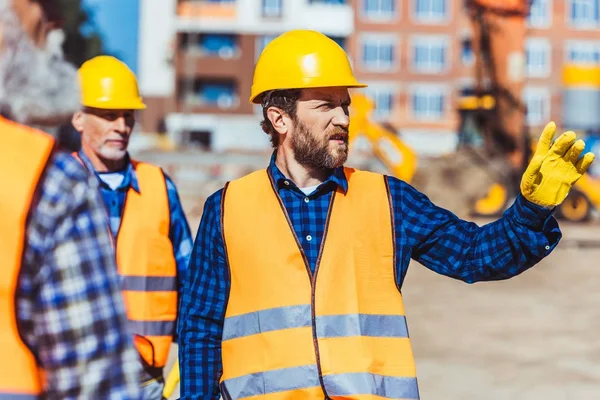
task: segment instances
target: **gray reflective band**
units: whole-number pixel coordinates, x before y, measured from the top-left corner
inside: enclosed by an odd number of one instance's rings
[[[407,338],[408,334],[406,320],[404,316],[394,315],[351,314],[350,314],[348,315],[318,316],[316,319],[317,338],[359,336],[384,337],[390,337]]]
[[[300,305],[290,306],[268,309],[226,318],[224,324],[222,341],[256,334],[270,331],[311,326],[311,307],[308,305]]]
[[[286,391],[297,389],[302,389],[316,387],[320,385],[318,374],[317,366],[313,364],[299,367],[288,368],[256,373],[226,380],[223,382],[231,399],[238,399],[253,396]]]
[[[3,393],[0,392],[0,400],[36,400],[40,398],[39,396],[28,394]]]
[[[175,328],[175,321],[145,321],[129,320],[129,329],[131,333],[137,334],[143,336],[169,336],[173,335]]]
[[[324,384],[326,391],[329,396],[366,395],[374,395],[386,398],[395,399],[404,399],[419,400],[419,392],[416,378],[405,378],[384,376],[368,373],[347,373],[349,374],[328,375],[323,377]]]
[[[148,277],[140,276],[132,276],[120,276],[122,290],[131,291],[146,291],[150,292],[157,291],[177,291],[177,281],[176,277],[166,277],[146,276]]]

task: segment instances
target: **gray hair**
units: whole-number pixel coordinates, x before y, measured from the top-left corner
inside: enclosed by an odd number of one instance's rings
[[[2,34],[0,45],[0,110],[2,114],[15,121],[31,125],[60,124],[67,121],[80,108],[79,86],[76,68],[64,60],[61,47],[62,41],[59,31],[50,35],[45,49],[39,49],[22,28],[18,18],[12,9],[10,0],[0,0],[0,27]]]

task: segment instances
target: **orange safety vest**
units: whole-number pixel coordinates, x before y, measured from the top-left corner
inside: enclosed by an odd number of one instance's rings
[[[27,220],[37,186],[54,147],[54,139],[46,133],[0,118],[0,183],[3,189],[0,198],[0,285],[0,346],[4,360],[0,365],[0,399],[37,399],[42,392],[43,376],[34,355],[21,338],[17,324],[15,297],[24,249]]]
[[[223,235],[230,270],[231,284],[226,311],[222,340],[223,371],[220,383],[223,397],[233,399],[245,398],[270,400],[299,399],[419,399],[414,358],[406,324],[403,300],[395,279],[395,264],[396,256],[393,211],[386,181],[382,175],[350,169],[344,169],[350,186],[346,194],[339,188],[335,193],[327,217],[326,228],[314,275],[310,271],[307,261],[282,203],[266,170],[261,170],[229,183],[225,188],[222,213]]]
[[[177,269],[172,244],[169,237],[170,221],[170,212],[165,177],[161,168],[147,163],[132,160],[139,186],[140,192],[130,187],[127,193],[121,223],[116,239],[116,255],[118,271],[121,278],[121,289],[125,304],[130,330],[134,335],[134,343],[144,361],[151,367],[161,368],[166,365],[171,344],[174,336],[178,302],[177,281]],[[77,154],[73,153],[74,157],[84,164]]]

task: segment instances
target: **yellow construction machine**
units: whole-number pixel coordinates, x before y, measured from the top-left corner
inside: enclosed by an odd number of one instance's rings
[[[358,93],[352,93],[349,139],[349,144],[351,148],[358,137],[362,136],[367,138],[370,144],[373,153],[384,165],[389,170],[391,174],[407,182],[411,182],[417,167],[417,157],[415,152],[408,146],[393,132],[383,126],[372,121],[371,114],[375,105],[368,97]]]
[[[350,139],[352,143],[361,135],[368,139],[375,155],[393,175],[412,184],[429,196],[434,202],[459,214],[486,217],[498,217],[511,204],[518,192],[521,178],[536,144],[531,140],[526,128],[526,108],[520,98],[524,84],[524,45],[526,34],[525,19],[529,11],[530,0],[466,0],[465,5],[472,24],[472,45],[475,56],[475,84],[459,94],[456,108],[459,114],[458,141],[457,151],[446,156],[417,161],[417,155],[394,132],[371,120],[370,116],[374,104],[363,95],[353,94]],[[565,74],[565,83],[574,93],[565,95],[564,129],[570,129],[583,119],[573,120],[573,116],[582,114],[573,110],[573,99],[585,98],[582,92],[588,93],[590,85],[598,90],[591,100],[597,101],[598,109],[587,120],[597,119],[580,128],[589,130],[590,123],[600,131],[600,68],[596,74],[571,68]],[[593,208],[600,208],[600,181],[589,174],[583,177],[556,213],[558,217],[576,222],[588,220]]]
[[[372,105],[360,95],[354,94],[352,100],[351,141],[362,134],[368,138],[375,154],[394,175],[412,184],[430,197],[434,202],[459,214],[476,214],[490,216],[503,209],[518,190],[518,179],[526,167],[529,145],[525,127],[525,108],[519,100],[524,78],[518,74],[523,65],[523,50],[525,35],[525,20],[529,5],[527,0],[466,0],[465,5],[472,23],[472,45],[475,56],[475,84],[460,94],[458,108],[461,122],[459,128],[459,145],[455,152],[446,156],[419,160],[418,168],[416,155],[396,134],[373,122],[368,117]]]

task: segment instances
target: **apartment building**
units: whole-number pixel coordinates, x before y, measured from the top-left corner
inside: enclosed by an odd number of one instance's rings
[[[254,64],[265,45],[283,31],[298,28],[316,29],[330,36],[346,49],[358,77],[371,85],[365,91],[375,100],[377,107],[374,117],[389,124],[398,131],[407,142],[421,154],[438,154],[454,150],[458,123],[455,103],[460,92],[474,85],[473,59],[470,23],[463,10],[463,0],[160,0],[142,0],[142,5],[140,71],[141,89],[150,106],[142,118],[145,129],[157,130],[161,126],[183,142],[196,142],[217,150],[240,148],[263,149],[270,144],[258,125],[262,116],[257,108],[248,102]],[[527,123],[535,132],[551,118],[559,123],[562,119],[562,67],[566,63],[600,64],[600,0],[534,0],[527,23],[528,35],[525,45],[525,87],[521,96],[528,108]]]
[[[158,128],[164,115],[163,125],[176,140],[197,142],[216,150],[239,148],[244,149],[263,149],[269,146],[268,138],[259,127],[262,114],[259,109],[248,102],[252,80],[254,65],[265,45],[275,37],[286,30],[300,28],[315,29],[342,43],[355,30],[352,6],[343,0],[215,0],[205,1],[181,0],[175,2],[169,1],[176,12],[169,25],[172,33],[171,57],[163,75],[164,79],[171,80],[169,90],[163,90],[160,96],[148,95],[149,108],[144,114],[143,122],[145,126]],[[151,38],[159,31],[167,31],[160,21],[162,12],[148,11],[153,13],[154,23],[145,23],[150,36],[145,47],[149,57],[156,57],[155,40]],[[156,77],[149,69],[143,79],[151,86]]]
[[[563,67],[568,64],[591,65],[600,66],[600,0],[535,0],[528,21],[528,38],[525,46],[526,54],[526,72],[527,80],[523,95],[528,108],[527,122],[530,126],[538,129],[551,118],[559,123],[563,120],[563,86],[562,77]]]
[[[356,74],[370,85],[365,91],[376,102],[375,118],[387,122],[400,132],[404,140],[421,153],[437,154],[450,151],[456,147],[457,116],[453,106],[458,85],[471,77],[470,69],[473,63],[472,54],[463,54],[463,39],[468,38],[468,21],[463,12],[462,1],[441,0],[352,0],[355,13],[355,31],[349,39],[349,50],[353,59]]]

